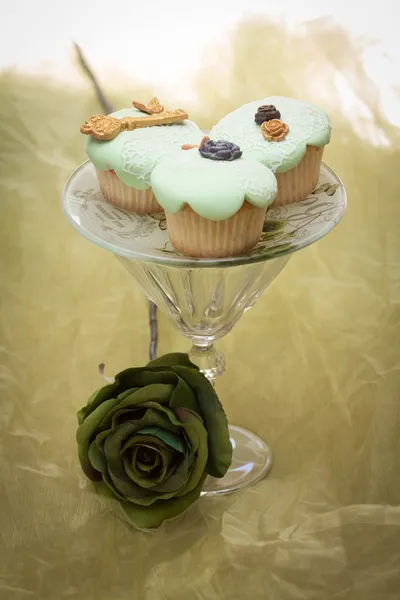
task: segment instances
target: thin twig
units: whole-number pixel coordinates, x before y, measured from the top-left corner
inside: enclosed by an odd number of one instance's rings
[[[82,68],[85,72],[95,88],[99,103],[101,104],[104,111],[108,114],[113,112],[113,107],[107,99],[93,71],[89,65],[85,57],[81,48],[78,44],[74,42],[74,45],[78,60]]]
[[[151,336],[150,351],[150,360],[153,360],[156,356],[158,338],[157,315],[157,306],[153,302],[149,302],[149,319]]]
[[[105,113],[108,114],[113,112],[113,108],[111,104],[107,99],[105,94],[100,85],[92,69],[89,65],[80,46],[74,42],[74,45],[78,60],[82,68],[92,83],[95,89],[99,103],[100,103]],[[157,308],[155,304],[149,301],[149,319],[151,338],[149,352],[150,360],[153,360],[156,356],[157,351],[158,335],[157,312]]]

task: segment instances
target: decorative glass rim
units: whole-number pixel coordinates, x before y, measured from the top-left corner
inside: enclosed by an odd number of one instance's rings
[[[196,258],[172,252],[153,254],[149,251],[130,248],[110,241],[85,226],[78,213],[78,206],[82,206],[83,202],[78,200],[70,191],[71,187],[78,178],[84,176],[84,171],[95,166],[88,160],[75,169],[65,184],[62,194],[62,203],[65,216],[75,229],[90,242],[117,255],[132,259],[178,268],[213,268],[230,267],[251,264],[273,259],[296,252],[316,242],[326,235],[339,223],[345,212],[347,204],[347,198],[345,188],[340,178],[331,167],[322,161],[320,181],[317,188],[311,195],[304,200],[291,205],[272,207],[267,214],[276,222],[294,209],[298,209],[304,205],[304,215],[307,207],[306,201],[313,196],[315,200],[319,200],[328,190],[328,196],[334,195],[337,190],[339,199],[334,204],[328,219],[325,217],[318,222],[314,224],[311,231],[306,230],[304,236],[294,234],[301,229],[301,225],[292,232],[287,233],[286,237],[293,235],[293,242],[262,248],[257,247],[246,254],[223,258]],[[322,189],[325,184],[326,189],[317,197],[318,189]],[[329,182],[321,185],[321,177],[325,178]],[[329,194],[329,187],[335,190],[333,194]],[[138,215],[138,217],[148,218],[148,215]],[[103,200],[108,207],[113,206]],[[299,215],[295,220],[299,221]],[[117,209],[123,213],[127,212]]]

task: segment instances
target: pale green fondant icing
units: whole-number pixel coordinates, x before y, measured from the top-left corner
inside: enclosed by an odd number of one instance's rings
[[[199,144],[203,136],[202,132],[196,124],[188,119],[181,123],[141,128],[122,132],[111,141],[100,141],[89,137],[87,141],[86,150],[90,159],[99,170],[114,170],[119,179],[128,185],[140,189],[147,189],[150,184],[150,175],[157,164],[172,151],[180,149],[183,144]],[[110,114],[118,119],[127,116],[144,117],[149,116],[133,108],[126,108]]]
[[[212,129],[210,135],[211,139],[217,140],[221,139],[228,140],[240,146],[244,153],[249,153],[252,157],[276,172],[285,172],[294,167],[299,163],[305,154],[307,145],[321,147],[329,143],[331,130],[328,116],[322,109],[309,103],[285,97],[272,96],[246,104],[222,118]],[[273,104],[281,114],[280,119],[289,126],[289,131],[284,140],[278,142],[266,140],[263,136],[260,126],[255,123],[254,117],[259,106]]]
[[[245,200],[254,206],[263,208],[269,206],[276,197],[277,189],[276,179],[272,171],[250,157],[244,157],[231,161],[220,161],[204,158],[197,149],[179,151],[163,159],[154,170],[151,176],[151,185],[156,199],[166,212],[174,213],[180,210],[187,204],[199,215],[210,220],[224,220],[233,216],[242,206]]]

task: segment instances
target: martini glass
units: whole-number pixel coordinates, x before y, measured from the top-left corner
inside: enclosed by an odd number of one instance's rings
[[[268,212],[260,242],[251,252],[231,258],[199,259],[185,256],[177,252],[169,242],[164,214],[137,215],[117,208],[105,201],[100,191],[93,165],[88,161],[79,167],[68,180],[63,193],[64,212],[70,222],[84,237],[101,247],[112,252],[128,271],[147,297],[166,313],[178,331],[190,341],[189,357],[213,384],[226,368],[223,354],[216,349],[215,343],[230,331],[246,310],[252,307],[268,286],[282,270],[294,252],[315,242],[332,230],[342,217],[346,208],[346,193],[341,180],[326,164],[322,165],[319,183],[313,193],[305,200],[287,206],[272,208]],[[208,476],[202,493],[209,495],[229,493],[255,483],[268,473],[272,465],[271,447],[255,433],[231,424],[229,428],[233,452],[232,465],[225,476],[219,480]]]

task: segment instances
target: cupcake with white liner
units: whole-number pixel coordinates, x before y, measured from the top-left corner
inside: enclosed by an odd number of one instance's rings
[[[169,236],[172,244],[178,251],[194,257],[213,258],[234,256],[250,251],[259,241],[267,209],[276,197],[277,189],[276,179],[272,171],[250,157],[242,155],[242,151],[238,146],[227,141],[213,141],[206,137],[202,141],[200,146],[184,145],[181,152],[177,152],[162,160],[152,173],[150,180],[155,197],[165,211]]]
[[[182,110],[166,111],[154,97],[146,106],[138,102],[133,102],[133,107],[117,111],[108,116],[96,115],[89,118],[81,128],[81,132],[89,136],[86,145],[86,150],[89,158],[96,168],[97,176],[102,193],[107,201],[123,209],[136,213],[156,213],[162,211],[154,196],[150,183],[150,177],[153,170],[162,159],[180,148],[184,143],[199,144],[203,134],[198,126],[187,118],[187,114]]]
[[[275,173],[278,184],[278,192],[274,205],[286,205],[303,199],[313,192],[318,182],[324,148],[330,141],[331,129],[328,116],[322,109],[312,104],[291,98],[272,96],[246,104],[222,118],[213,128],[210,134],[213,138],[228,140],[240,145],[244,153],[249,155],[269,168]]]

